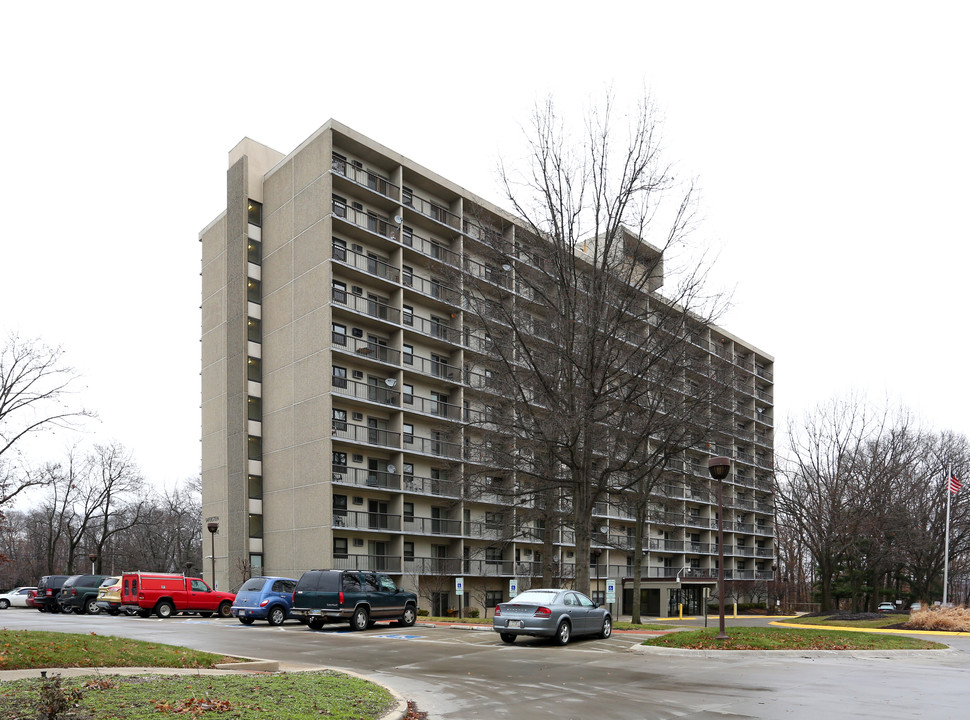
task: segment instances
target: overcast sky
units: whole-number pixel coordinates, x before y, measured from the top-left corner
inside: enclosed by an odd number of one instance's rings
[[[100,415],[83,440],[120,442],[130,449],[151,482],[167,486],[199,472],[200,250],[197,233],[225,207],[227,152],[245,135],[286,154],[332,117],[503,207],[494,172],[500,157],[513,160],[522,152],[522,131],[536,102],[551,94],[570,113],[612,88],[620,103],[634,103],[645,87],[663,113],[666,157],[702,187],[704,223],[698,237],[719,255],[711,282],[734,291],[734,306],[720,324],[775,357],[777,445],[782,446],[785,420],[849,390],[913,409],[929,427],[967,433],[970,393],[963,373],[969,338],[964,324],[970,255],[966,210],[970,189],[970,47],[966,35],[970,11],[963,2],[743,2],[441,2],[295,3],[228,2],[110,3],[15,3],[5,8],[0,53],[3,76],[3,230],[0,329],[61,346],[83,380],[80,400]],[[71,438],[61,434],[36,449],[35,462],[60,457]]]

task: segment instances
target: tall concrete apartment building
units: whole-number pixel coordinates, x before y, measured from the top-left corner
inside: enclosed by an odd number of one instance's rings
[[[541,545],[528,536],[510,537],[506,527],[517,510],[497,495],[463,493],[468,467],[465,419],[483,405],[484,378],[473,369],[475,353],[487,352],[468,331],[459,295],[450,287],[461,272],[488,281],[490,268],[480,256],[472,220],[485,214],[504,219],[516,233],[515,217],[332,119],[287,156],[246,138],[229,153],[226,209],[199,234],[202,246],[202,482],[204,519],[219,522],[214,541],[215,576],[221,589],[236,587],[245,573],[295,576],[310,568],[353,568],[388,572],[404,587],[418,591],[421,606],[438,615],[459,606],[454,580],[464,578],[463,606],[485,608],[508,598],[511,580],[523,589],[536,580]],[[681,603],[694,612],[717,575],[717,507],[714,494],[696,489],[709,481],[706,460],[711,453],[732,455],[735,464],[724,489],[725,577],[745,587],[744,596],[760,597],[773,578],[774,547],[772,358],[724,330],[709,327],[693,342],[733,369],[728,428],[709,447],[687,452],[678,466],[684,481],[663,486],[646,529],[642,578],[645,614],[668,615]],[[610,499],[597,506],[591,568],[593,594],[602,601],[608,579],[617,580],[617,611],[630,612],[633,517]],[[577,561],[569,532],[562,532],[554,546],[566,580]]]

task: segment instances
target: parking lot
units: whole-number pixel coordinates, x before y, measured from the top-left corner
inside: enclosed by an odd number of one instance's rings
[[[561,648],[539,639],[522,639],[505,646],[494,632],[442,626],[403,628],[382,624],[358,633],[338,624],[314,632],[292,621],[275,628],[261,622],[247,627],[234,620],[180,616],[164,620],[155,618],[47,615],[33,611],[12,609],[0,612],[3,627],[116,635],[316,667],[323,666],[358,671],[416,701],[432,720],[468,718],[594,718],[598,720],[635,718],[855,718],[908,719],[932,715],[935,719],[965,719],[970,693],[964,679],[970,667],[967,639],[954,640],[954,650],[863,654],[817,653],[695,653],[688,651],[632,651],[639,638],[620,632],[608,640],[581,639]]]

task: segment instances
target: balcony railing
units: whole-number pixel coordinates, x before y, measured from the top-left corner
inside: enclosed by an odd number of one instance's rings
[[[420,412],[452,420],[461,420],[461,406],[455,404],[417,395],[404,396],[404,409]]]
[[[344,220],[357,227],[389,239],[397,240],[397,226],[391,223],[390,219],[371,212],[366,212],[335,201],[332,204],[333,215]]]
[[[400,277],[400,271],[385,260],[348,250],[343,246],[334,244],[333,255],[335,260],[341,261],[350,266],[375,277],[397,283]]]
[[[384,429],[370,427],[350,423],[336,422],[333,426],[332,435],[336,438],[396,449],[400,449],[400,443],[401,433]]]
[[[403,529],[406,533],[426,535],[443,535],[460,536],[462,533],[462,523],[458,520],[439,518],[411,516],[405,516],[403,520]]]
[[[439,281],[426,279],[418,275],[413,275],[409,278],[405,277],[403,281],[404,286],[410,288],[427,296],[437,299],[455,306],[459,305],[461,300],[461,296],[459,292],[453,288]]]
[[[340,395],[396,407],[401,407],[401,393],[383,385],[376,385],[349,380],[345,378],[334,378],[333,394]]]
[[[401,351],[379,343],[341,333],[333,332],[332,337],[332,346],[335,351],[341,352],[371,359],[397,366],[401,364]]]
[[[413,193],[405,190],[402,196],[404,205],[413,209],[425,216],[450,227],[456,230],[460,230],[461,225],[459,216],[442,206]]]
[[[457,268],[460,267],[461,260],[459,254],[440,242],[428,239],[413,233],[412,229],[406,226],[402,228],[401,239],[402,244],[415,250],[425,256],[442,262]]]
[[[332,159],[332,170],[337,174],[345,177],[359,185],[368,188],[397,202],[400,198],[400,187],[373,172],[357,166],[349,162],[341,156],[335,153]]]
[[[401,476],[383,471],[368,470],[361,468],[351,468],[343,466],[333,466],[332,481],[336,484],[364,487],[373,487],[398,490],[401,488]]]
[[[381,301],[372,298],[368,298],[341,290],[334,289],[332,295],[334,304],[345,306],[359,313],[395,324],[400,323],[401,311]]]
[[[404,450],[411,452],[416,452],[454,459],[461,459],[461,444],[445,440],[419,436],[417,435],[405,435]]]
[[[404,365],[415,369],[420,372],[439,378],[451,380],[457,383],[461,382],[462,374],[461,368],[442,361],[414,354],[403,357]]]
[[[343,557],[335,556],[332,565],[333,569],[372,571],[379,572],[402,573],[402,563],[400,557],[387,555],[348,555]]]
[[[340,515],[335,512],[333,519],[333,528],[340,528],[374,530],[401,531],[401,516],[385,513],[357,511],[342,511]]]
[[[440,339],[453,344],[457,344],[460,342],[461,334],[460,330],[451,326],[439,319],[427,319],[417,315],[410,315],[405,317],[405,325],[412,327],[417,331],[427,336]]]
[[[460,496],[461,491],[461,487],[460,483],[451,480],[427,477],[408,475],[404,475],[403,480],[403,489],[408,492],[427,494],[436,496],[456,498]]]

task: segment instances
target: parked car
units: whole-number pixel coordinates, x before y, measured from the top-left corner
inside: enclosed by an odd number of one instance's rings
[[[493,618],[493,630],[499,633],[503,642],[512,644],[519,635],[550,637],[560,646],[566,645],[572,636],[595,635],[605,639],[612,635],[612,617],[606,609],[597,605],[585,595],[573,590],[551,589],[531,589],[520,594],[508,602],[496,606]]]
[[[910,606],[909,610],[911,611],[909,612],[914,612],[918,611],[922,609],[922,604],[919,602],[913,602]]]
[[[414,626],[417,614],[417,597],[415,593],[403,590],[386,574],[353,570],[309,570],[301,576],[293,596],[293,613],[306,619],[309,629],[318,630],[328,621],[348,621],[352,630],[364,630],[379,619],[396,620],[399,625]]]
[[[271,576],[259,576],[248,579],[238,590],[230,613],[243,624],[250,625],[256,620],[266,620],[270,625],[279,626],[287,619],[302,619],[292,613],[293,595],[298,582],[296,579]]]
[[[884,613],[891,613],[898,612],[895,603],[891,602],[884,602],[879,604],[877,608],[877,612]]]
[[[6,593],[0,594],[0,609],[6,609],[10,607],[27,607],[27,599],[31,590],[36,591],[36,587],[31,587],[24,586],[14,588]]]
[[[79,574],[68,577],[63,584],[57,600],[62,612],[72,612],[76,614],[96,614],[101,611],[97,603],[97,590],[106,577],[105,575]]]
[[[35,600],[38,611],[56,613],[60,612],[60,607],[58,603],[58,597],[62,586],[69,576],[63,575],[50,575],[41,577],[38,582]]]
[[[32,589],[28,594],[26,600],[26,606],[29,608],[34,608],[38,610],[39,606],[36,600],[37,589]]]
[[[100,610],[104,611],[111,615],[117,615],[120,613],[121,599],[121,576],[114,576],[110,577],[106,577],[99,587],[97,593],[96,602]]]
[[[220,617],[229,618],[235,594],[212,590],[202,579],[175,574],[134,572],[122,574],[121,609],[133,611],[146,618],[154,611],[160,618],[167,618],[180,612],[197,612],[205,618],[217,612]]]

